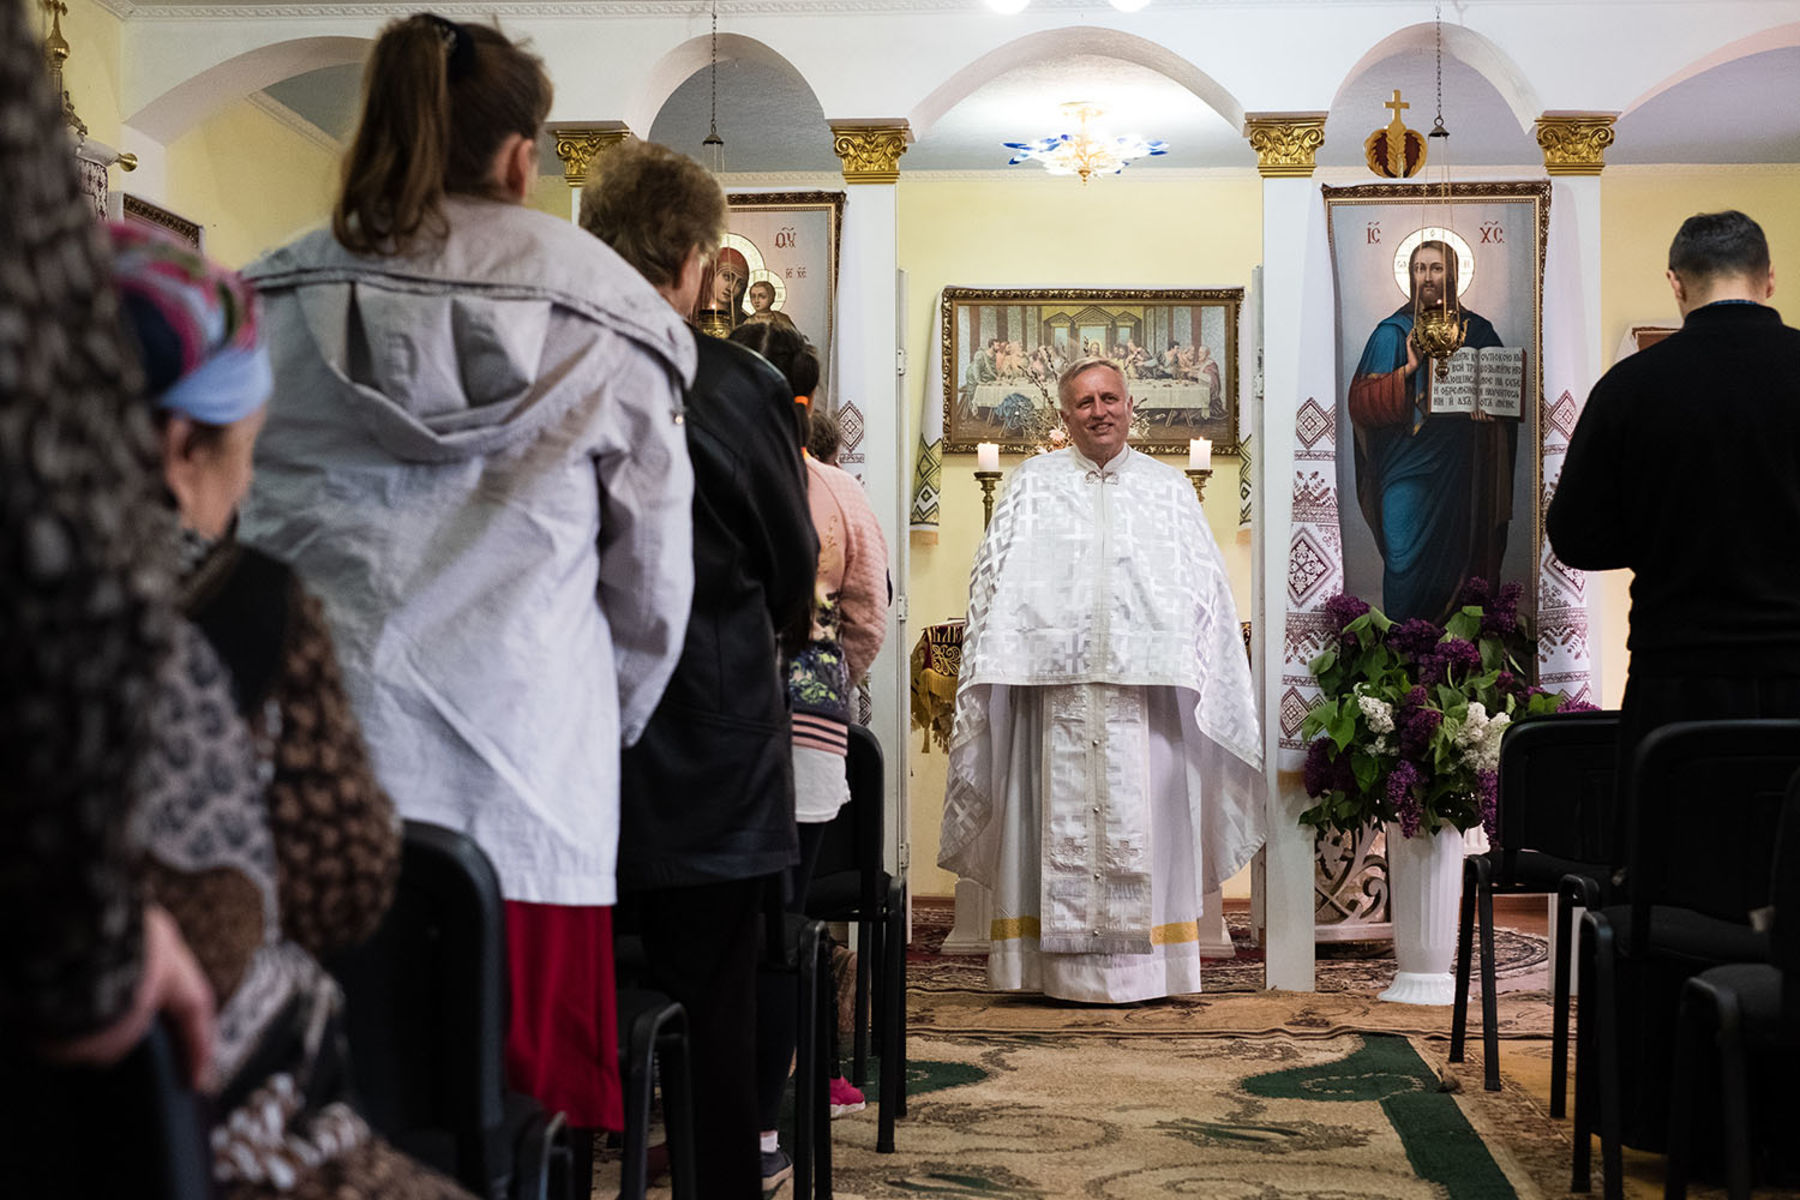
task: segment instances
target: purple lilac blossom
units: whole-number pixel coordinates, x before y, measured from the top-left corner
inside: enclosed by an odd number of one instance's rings
[[[1420,618],[1413,618],[1393,626],[1387,636],[1387,645],[1403,656],[1416,661],[1429,653],[1444,636],[1444,630],[1430,621]]]
[[[1443,721],[1443,712],[1428,708],[1416,708],[1405,714],[1397,723],[1400,755],[1404,759],[1421,760],[1427,754],[1431,739]]]
[[[1482,635],[1506,637],[1517,632],[1519,619],[1518,606],[1523,590],[1522,585],[1515,581],[1504,583],[1485,609],[1481,629]]]
[[[1478,648],[1471,642],[1458,638],[1447,638],[1436,646],[1430,654],[1420,659],[1418,665],[1420,679],[1435,682],[1445,682],[1449,671],[1467,672],[1479,668],[1481,660]]]
[[[1471,577],[1465,583],[1456,602],[1458,608],[1473,606],[1485,609],[1493,599],[1494,593],[1488,581],[1482,577]]]
[[[1358,597],[1345,593],[1339,593],[1327,600],[1324,606],[1324,611],[1331,619],[1335,629],[1341,633],[1350,623],[1368,612],[1371,607]]]
[[[1390,771],[1387,781],[1387,798],[1395,807],[1403,836],[1410,838],[1418,832],[1422,818],[1422,807],[1416,795],[1416,789],[1421,780],[1418,769],[1413,763],[1403,760]]]
[[[1482,825],[1488,836],[1493,848],[1498,848],[1498,830],[1497,826],[1498,806],[1498,779],[1497,772],[1492,770],[1483,770],[1476,773],[1477,790],[1480,806],[1480,814]]]
[[[1331,790],[1332,765],[1331,758],[1333,743],[1330,737],[1320,736],[1309,745],[1303,771],[1304,786],[1308,795],[1317,799]]]

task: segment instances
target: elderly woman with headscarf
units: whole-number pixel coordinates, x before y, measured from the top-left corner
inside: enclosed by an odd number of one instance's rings
[[[398,863],[398,822],[378,784],[344,692],[320,607],[284,564],[229,540],[236,509],[250,483],[252,451],[270,389],[270,364],[258,336],[255,298],[242,281],[156,233],[114,227],[115,274],[127,325],[139,348],[181,550],[180,623],[150,711],[155,744],[137,779],[133,823],[145,851],[148,892],[174,916],[219,999],[215,1050],[220,1086],[213,1142],[215,1180],[227,1196],[446,1197],[463,1193],[379,1143],[344,1098],[349,1079],[339,1024],[340,993],[314,956],[369,935],[391,899]]]

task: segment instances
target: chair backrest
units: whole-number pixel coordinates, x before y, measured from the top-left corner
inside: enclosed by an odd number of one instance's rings
[[[1784,793],[1800,762],[1800,720],[1747,719],[1676,723],[1660,727],[1646,737],[1635,753],[1627,795],[1632,805],[1628,884],[1633,910],[1632,935],[1636,951],[1648,948],[1651,905],[1668,905],[1735,922],[1748,924],[1751,912],[1768,905],[1776,839]]]
[[[211,1196],[211,1155],[202,1101],[186,1082],[172,1036],[159,1020],[125,1058],[109,1068],[64,1066],[8,1056],[0,1064],[0,1193],[9,1196],[129,1196],[137,1200],[204,1200]]]
[[[1800,1030],[1800,770],[1790,780],[1782,807],[1771,887],[1774,913],[1770,935],[1771,943],[1770,958],[1783,976],[1782,999],[1783,1021],[1786,1031]]]
[[[1524,849],[1579,863],[1607,864],[1612,863],[1619,714],[1613,711],[1551,714],[1524,720],[1508,728],[1502,740],[1499,773],[1499,871],[1494,882],[1505,885],[1514,879],[1517,854]]]
[[[855,871],[861,876],[859,903],[863,912],[873,913],[879,909],[884,883],[885,814],[883,754],[879,740],[868,728],[852,723],[848,733],[847,768],[851,798],[824,832],[814,879]]]
[[[497,875],[483,851],[466,835],[432,824],[410,821],[405,824],[403,859],[394,902],[377,933],[363,945],[337,956],[328,965],[343,988],[358,1106],[374,1127],[401,1147],[464,1180],[490,1177],[486,1132],[501,1125],[505,1089],[503,1051],[508,1015],[508,980],[503,903]]]

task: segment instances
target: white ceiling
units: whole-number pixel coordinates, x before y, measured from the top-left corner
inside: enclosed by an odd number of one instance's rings
[[[1170,154],[1133,163],[1127,174],[1174,168],[1251,167],[1255,161],[1242,135],[1192,93],[1151,68],[1091,53],[1040,61],[997,75],[953,108],[905,155],[902,170],[1004,170],[1010,153],[1000,144],[1065,131],[1060,105],[1073,100],[1094,101],[1107,111],[1097,131],[1164,139]],[[1800,162],[1800,47],[1766,52],[1723,64],[1676,86],[1620,119],[1609,163],[1678,163]],[[822,108],[805,80],[787,66],[726,59],[719,66],[719,124],[729,172],[835,171],[837,166]],[[1351,167],[1363,161],[1362,139],[1391,119],[1385,103],[1397,87],[1412,106],[1403,116],[1409,126],[1426,133],[1434,116],[1435,63],[1430,53],[1409,52],[1381,61],[1344,86],[1330,114],[1320,164]],[[1532,166],[1540,161],[1535,141],[1484,75],[1455,58],[1445,58],[1444,111],[1452,163],[1467,166]],[[267,93],[336,139],[349,140],[360,95],[360,67],[344,66],[310,72],[268,87]],[[708,126],[708,71],[703,68],[672,93],[647,133],[651,139],[697,156]],[[543,165],[547,174],[561,170],[552,154]]]

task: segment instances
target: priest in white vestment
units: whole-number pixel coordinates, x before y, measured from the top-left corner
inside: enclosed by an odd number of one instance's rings
[[[992,892],[990,983],[995,989],[1040,991],[1067,1000],[1110,1003],[1200,991],[1201,919],[1217,924],[1218,890],[1265,841],[1261,741],[1248,666],[1224,565],[1190,482],[1182,472],[1127,447],[1132,404],[1126,382],[1108,359],[1082,359],[1059,379],[1060,404],[1074,447],[1029,459],[1013,472],[976,557],[959,679],[939,863]]]

